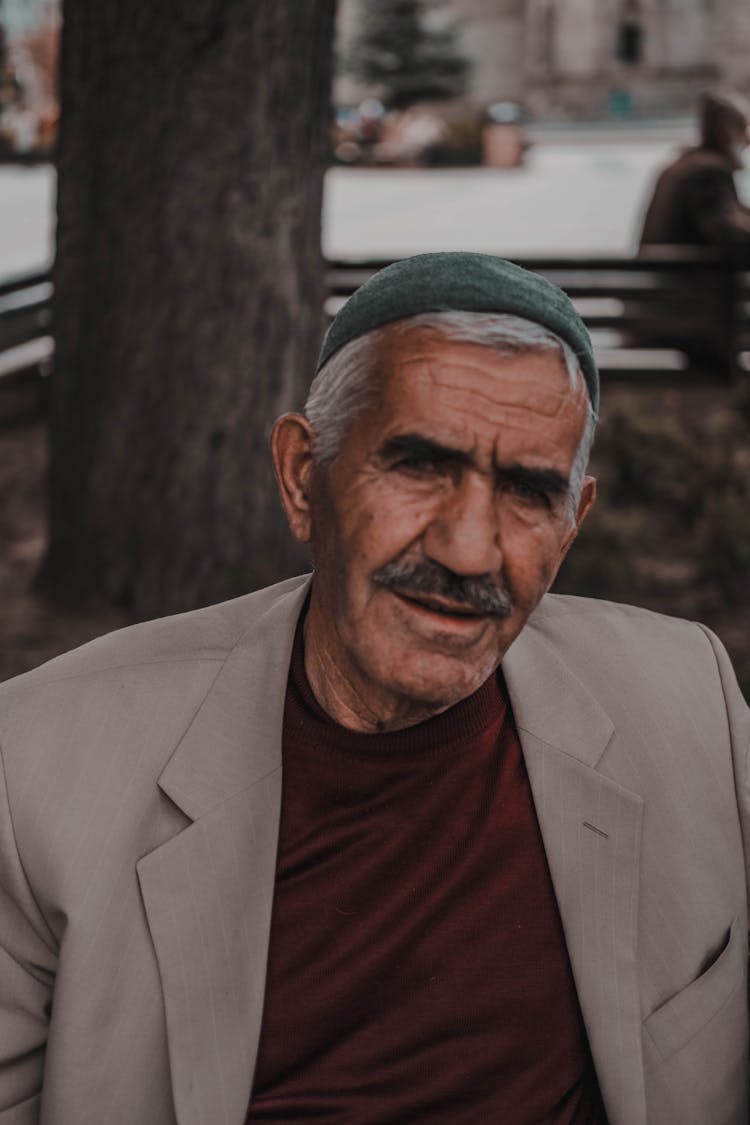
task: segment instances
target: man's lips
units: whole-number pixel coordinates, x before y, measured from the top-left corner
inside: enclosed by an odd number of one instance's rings
[[[453,602],[435,595],[421,592],[414,592],[396,587],[390,587],[390,592],[407,602],[420,608],[441,616],[473,621],[484,619],[487,615],[464,603]]]

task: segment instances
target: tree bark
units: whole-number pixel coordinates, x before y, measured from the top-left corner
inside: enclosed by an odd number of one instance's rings
[[[44,593],[72,605],[97,597],[128,606],[138,618],[178,611],[241,593],[298,571],[304,564],[281,517],[268,451],[268,435],[275,416],[302,403],[322,332],[323,277],[320,244],[322,180],[327,151],[334,0],[194,0],[134,5],[128,0],[65,0],[62,44],[57,256],[54,270],[56,354],[51,396],[50,545],[38,584]]]

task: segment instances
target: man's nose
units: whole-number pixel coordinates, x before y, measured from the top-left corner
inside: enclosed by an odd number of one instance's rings
[[[499,573],[502,561],[497,499],[493,484],[478,474],[467,474],[435,512],[422,537],[422,546],[425,554],[456,574],[468,576]]]

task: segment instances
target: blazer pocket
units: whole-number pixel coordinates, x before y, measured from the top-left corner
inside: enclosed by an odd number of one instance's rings
[[[740,925],[739,919],[735,919],[730,929],[728,941],[716,960],[696,979],[654,1011],[643,1024],[663,1059],[667,1059],[678,1051],[714,1018],[746,979],[748,949],[747,936]]]

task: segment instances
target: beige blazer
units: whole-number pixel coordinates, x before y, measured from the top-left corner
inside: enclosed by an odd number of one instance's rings
[[[280,800],[282,710],[292,639],[308,580],[297,579],[230,603],[115,633],[0,687],[0,742],[3,758],[0,817],[0,1125],[244,1125],[261,1018]],[[748,1121],[747,896],[743,832],[747,841],[749,717],[721,646],[700,627],[622,606],[551,595],[545,599],[503,662],[565,929],[579,996],[611,1125],[739,1125]]]

